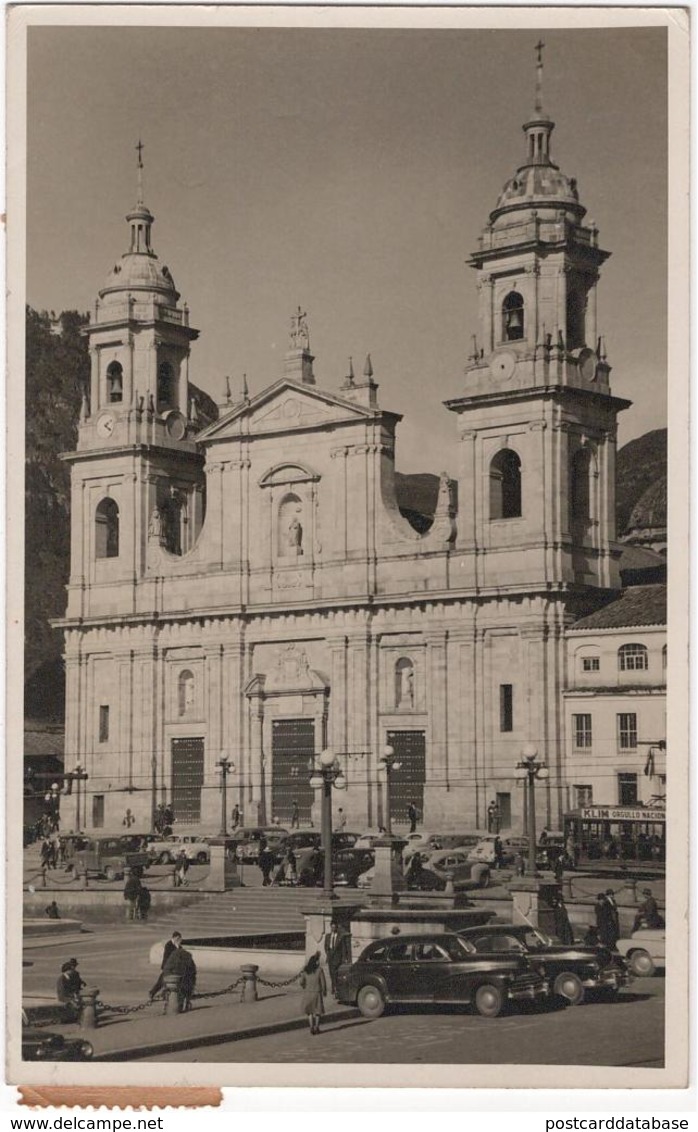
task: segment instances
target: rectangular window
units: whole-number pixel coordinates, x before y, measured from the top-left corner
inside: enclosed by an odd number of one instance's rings
[[[509,732],[513,731],[513,686],[509,684],[502,684],[500,687],[500,732]]]
[[[573,718],[574,742],[575,749],[587,749],[592,747],[592,718],[591,714],[575,714]]]
[[[618,804],[621,806],[633,806],[638,802],[637,773],[619,773],[617,777],[618,779]]]
[[[573,785],[574,797],[574,808],[580,808],[592,805],[593,793],[592,785],[583,784],[585,785]]]
[[[100,705],[99,710],[99,743],[107,742],[109,739],[109,705]]]
[[[637,718],[635,713],[622,713],[617,715],[618,733],[618,745],[620,750],[633,750],[637,748]]]
[[[595,656],[593,657],[582,657],[582,670],[585,672],[596,672],[600,670],[600,658]]]
[[[105,806],[105,795],[93,795],[92,814],[92,824],[94,828],[101,828],[104,826]]]

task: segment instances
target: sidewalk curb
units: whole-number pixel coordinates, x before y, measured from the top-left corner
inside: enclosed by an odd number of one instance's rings
[[[165,1042],[154,1042],[95,1055],[90,1061],[97,1062],[131,1061],[155,1055],[159,1053],[169,1053],[221,1044],[228,1042],[266,1036],[308,1027],[306,1016],[300,1015],[294,1018],[248,1026],[244,1028],[211,1034],[181,1038]],[[356,1007],[346,1007],[326,1015],[323,1021],[327,1023],[349,1020],[361,1016]]]

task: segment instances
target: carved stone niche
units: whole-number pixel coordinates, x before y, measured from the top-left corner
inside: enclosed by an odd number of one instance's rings
[[[317,553],[317,534],[316,527],[318,474],[306,466],[295,463],[278,465],[266,472],[259,482],[259,486],[267,493],[268,505],[269,538],[272,560],[283,565],[303,565],[312,563]]]

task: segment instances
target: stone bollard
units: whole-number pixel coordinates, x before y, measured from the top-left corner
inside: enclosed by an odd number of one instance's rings
[[[88,874],[86,869],[81,875],[82,889],[85,890],[88,888]]]
[[[172,888],[178,888],[177,877],[177,871],[176,866],[172,872],[171,876],[172,884]]]
[[[572,878],[571,876],[563,876],[562,881],[562,893],[564,901],[572,901],[573,897]]]
[[[177,974],[165,974],[163,979],[165,994],[165,1014],[178,1014],[182,1012],[182,1004],[179,990],[180,986],[181,976]]]
[[[244,979],[240,1002],[253,1002],[258,1000],[257,985],[257,973],[259,969],[258,965],[250,964],[245,964],[240,967]]]
[[[79,994],[79,1001],[80,1005],[79,1022],[80,1028],[85,1029],[93,1029],[98,1027],[98,1019],[96,1001],[99,994],[99,988],[89,987],[84,987]]]
[[[452,872],[446,872],[446,882],[444,891],[444,895],[448,897],[454,897],[455,893],[454,886],[454,876]]]
[[[44,890],[47,886],[47,880],[46,869],[42,867],[41,874],[41,885]]]

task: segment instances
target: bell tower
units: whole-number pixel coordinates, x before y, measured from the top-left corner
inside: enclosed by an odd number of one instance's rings
[[[461,511],[459,545],[478,554],[477,580],[485,585],[500,585],[505,580],[527,584],[569,582],[605,587],[618,586],[614,515],[616,415],[630,404],[611,395],[605,342],[597,327],[596,293],[602,264],[610,255],[599,246],[597,228],[580,202],[576,180],[565,175],[551,158],[551,136],[555,125],[543,107],[543,43],[538,43],[534,108],[524,126],[525,158],[504,186],[469,262],[476,272],[479,297],[478,328],[465,369],[465,394],[446,405],[459,415]]]
[[[68,616],[134,610],[138,602],[134,587],[147,571],[149,530],[164,550],[179,556],[192,548],[203,520],[203,461],[194,438],[199,428],[189,391],[189,359],[191,342],[199,335],[190,325],[188,307],[182,303],[170,270],[159,262],[152,243],[153,215],[144,202],[142,144],[138,141],[137,200],[127,215],[129,246],[111,271],[98,295],[89,325],[82,331],[88,339],[91,362],[90,392],[85,391],[79,421],[77,451],[66,458],[72,463],[71,558]]]

